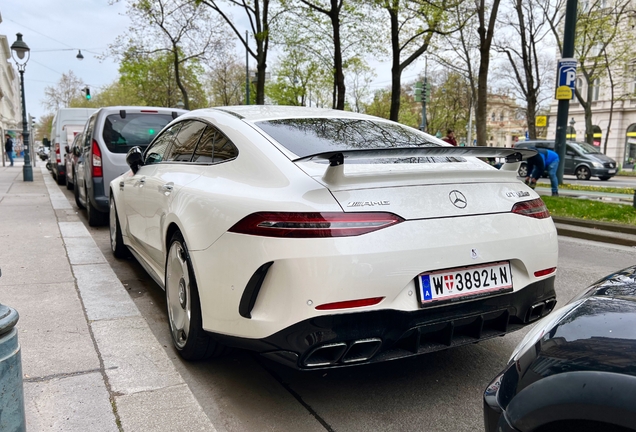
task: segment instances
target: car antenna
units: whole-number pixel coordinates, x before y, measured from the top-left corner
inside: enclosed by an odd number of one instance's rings
[[[121,118],[124,119],[126,118],[126,111],[124,110],[120,110],[120,112],[119,113]]]
[[[176,119],[179,115],[180,114],[174,111],[172,111],[171,114],[173,119]]]

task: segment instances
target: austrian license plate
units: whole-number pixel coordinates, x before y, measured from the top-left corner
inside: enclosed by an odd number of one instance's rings
[[[609,175],[610,174],[612,174],[616,173],[616,169],[612,169],[608,170]]]
[[[440,301],[450,301],[476,295],[512,290],[512,277],[510,263],[506,261],[481,265],[458,268],[425,273],[418,275],[420,299],[422,305],[426,305]]]

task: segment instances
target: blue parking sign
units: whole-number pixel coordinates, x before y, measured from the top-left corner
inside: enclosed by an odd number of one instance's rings
[[[559,73],[558,86],[567,86],[574,90],[576,81],[577,60],[568,58],[569,59],[561,59],[559,62],[558,69]]]

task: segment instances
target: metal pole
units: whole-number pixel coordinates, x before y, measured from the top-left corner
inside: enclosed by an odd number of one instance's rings
[[[246,100],[245,105],[250,105],[250,93],[249,60],[248,39],[248,31],[246,30],[245,34],[246,56]]]
[[[425,76],[423,81],[422,96],[422,119],[421,123],[420,128],[421,131],[425,132],[427,128],[426,107],[426,95],[427,81],[427,77]]]
[[[23,129],[22,135],[23,135],[24,158],[23,173],[23,181],[33,181],[33,174],[29,152],[29,135],[26,113],[25,95],[24,84],[24,71],[26,64],[18,66],[21,82],[22,115]]]
[[[560,159],[557,173],[558,183],[563,185],[563,178],[566,144],[566,136],[567,122],[569,114],[569,100],[558,100],[558,107],[555,141],[555,149],[558,154]],[[577,0],[567,0],[564,29],[564,36],[563,43],[562,58],[572,58],[574,55],[574,48],[577,10]]]

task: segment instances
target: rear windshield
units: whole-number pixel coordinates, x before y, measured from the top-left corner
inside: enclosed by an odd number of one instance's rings
[[[171,114],[137,113],[127,113],[124,119],[118,114],[109,115],[105,120],[103,132],[103,139],[110,152],[115,153],[127,153],[129,149],[135,146],[146,147],[154,138],[172,119]]]
[[[299,119],[287,119],[256,122],[257,126],[263,130],[287,149],[299,157],[304,157],[314,154],[339,150],[370,149],[380,149],[398,147],[423,147],[440,146],[429,141],[426,135],[412,128],[406,127],[396,123],[380,122],[369,120],[334,118],[301,118]]]

